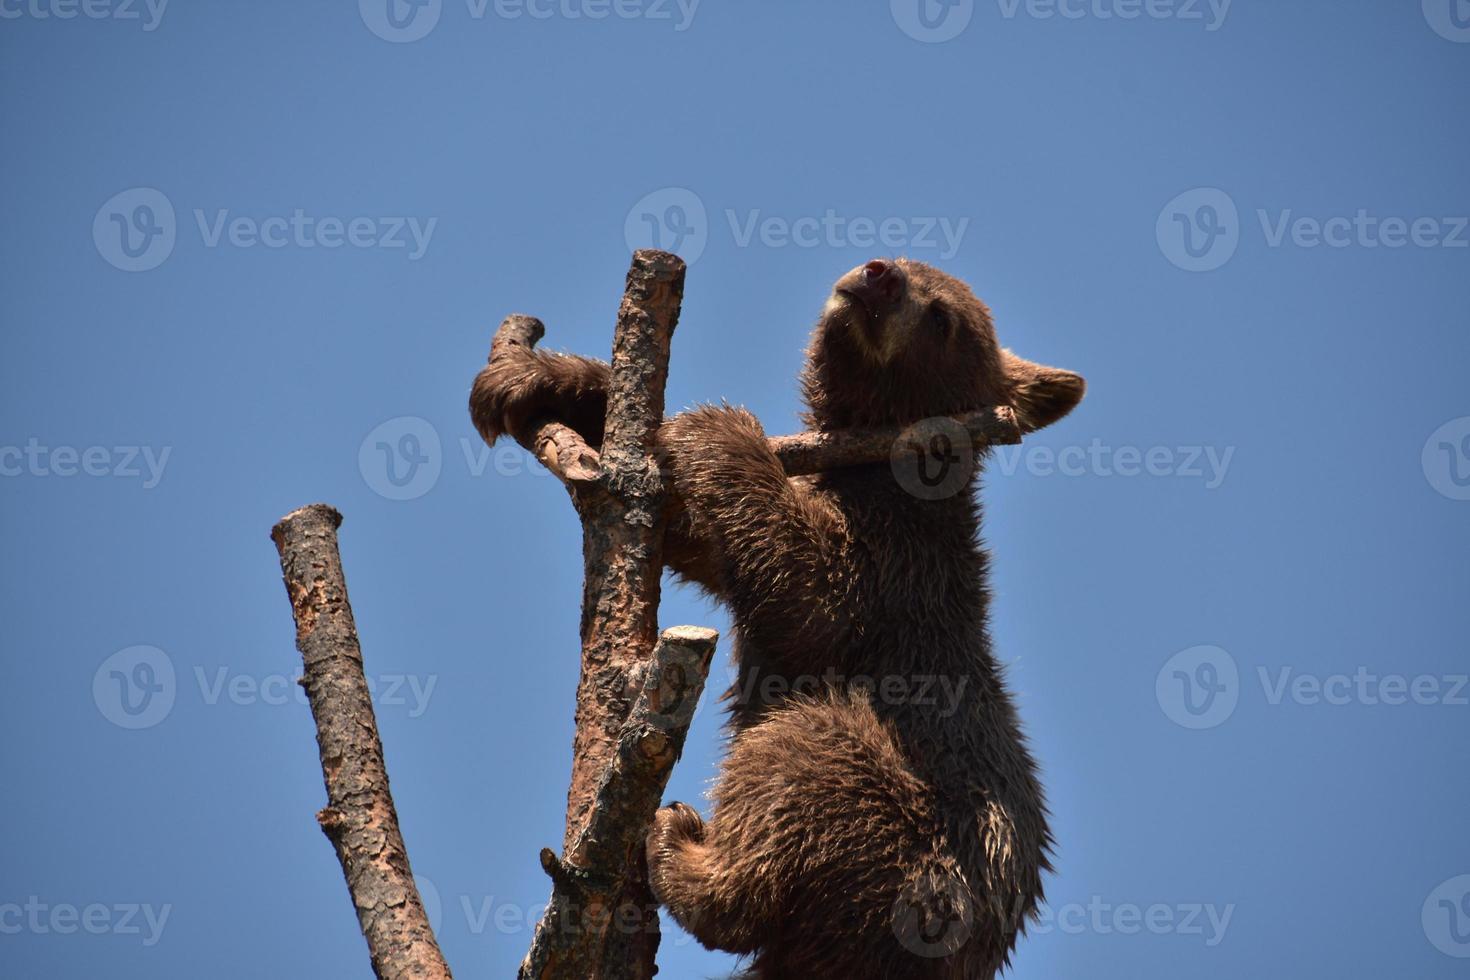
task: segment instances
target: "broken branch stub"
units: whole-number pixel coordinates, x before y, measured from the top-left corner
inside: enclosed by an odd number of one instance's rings
[[[272,530],[296,627],[296,644],[305,665],[301,683],[307,694],[315,724],[328,805],[317,814],[319,824],[336,850],[369,950],[375,975],[381,980],[450,980],[451,974],[438,947],[413,878],[390,789],[337,542],[341,514],[326,504],[313,504],[286,515]]]

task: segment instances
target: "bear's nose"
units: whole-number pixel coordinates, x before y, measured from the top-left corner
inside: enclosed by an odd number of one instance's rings
[[[901,269],[894,263],[876,258],[855,270],[838,283],[838,290],[855,298],[876,318],[881,320],[896,304],[903,292],[905,285],[905,278]]]

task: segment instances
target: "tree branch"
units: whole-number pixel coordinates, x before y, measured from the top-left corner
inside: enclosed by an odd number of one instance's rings
[[[449,980],[451,975],[433,934],[413,878],[392,798],[354,620],[348,599],[337,541],[340,513],[326,504],[313,504],[286,515],[272,530],[296,626],[296,644],[303,657],[305,687],[315,722],[328,805],[317,814],[318,823],[335,848],[367,943],[375,975],[381,980]]]
[[[540,862],[553,880],[553,896],[520,970],[521,980],[646,980],[653,975],[659,937],[657,908],[647,884],[641,845],[687,731],[690,718],[659,706],[686,702],[691,716],[715,647],[715,633],[688,626],[667,631],[651,654],[662,567],[661,505],[668,488],[656,454],[656,430],[662,419],[670,340],[681,304],[684,263],[669,253],[642,250],[634,255],[615,333],[603,444],[599,453],[569,426],[552,419],[534,421],[519,442],[565,483],[583,523],[584,561],[581,673],[578,686],[573,764],[562,857],[543,849]],[[894,452],[920,440],[906,428],[807,433],[768,440],[789,476],[807,475],[842,466],[889,461]],[[958,416],[975,449],[1021,442],[1015,411],[1003,405]],[[503,321],[491,345],[490,362],[515,347],[532,348],[546,332],[537,318],[514,313]],[[647,685],[670,670],[681,679]]]
[[[562,859],[543,851],[542,865],[553,878],[553,897],[519,973],[524,979],[645,980],[653,975],[659,935],[657,905],[648,887],[640,847],[624,844],[645,834],[689,722],[663,734],[664,748],[641,726],[630,736],[628,727],[657,638],[663,531],[659,521],[665,489],[653,444],[662,416],[670,343],[681,305],[685,263],[670,253],[648,250],[634,253],[615,329],[602,453],[594,452],[570,427],[543,419],[522,443],[565,481],[583,524],[584,585],[581,624],[581,669],[577,692],[576,725]],[[511,316],[502,325],[491,348],[491,359],[514,346],[533,346],[545,329],[534,317]],[[701,689],[715,640],[710,635],[699,673],[683,682]],[[668,639],[666,650],[701,649],[702,638]]]
[[[767,442],[789,476],[811,475],[840,467],[886,462],[897,447],[905,445],[910,430],[905,426],[823,432],[807,432],[768,438]],[[543,421],[533,427],[534,432],[520,443],[565,484],[573,488],[596,481],[600,477],[601,458],[598,450],[588,445],[573,429],[557,421]],[[973,449],[979,451],[994,445],[1019,445],[1023,438],[1015,411],[1010,405],[982,408],[952,418],[969,433]],[[532,347],[544,336],[545,328],[537,318],[514,313],[503,321],[492,342],[491,357],[508,345]]]
[[[520,969],[521,978],[648,978],[650,963],[625,958],[631,937],[647,936],[646,907],[628,902],[625,893],[630,870],[642,867],[643,838],[661,800],[671,769],[680,756],[696,704],[700,698],[717,641],[715,630],[686,626],[664,630],[648,664],[637,672],[637,697],[598,785],[588,822],[561,860],[548,848],[541,852],[541,864],[553,881],[553,896]]]
[[[907,445],[911,434],[911,427],[884,427],[882,428],[811,432],[768,438],[768,444],[780,461],[788,476],[810,475],[841,467],[890,461],[894,449]],[[973,449],[979,451],[994,445],[1012,445],[1021,443],[1021,432],[1014,409],[1009,406],[984,408],[954,417],[954,421],[969,433]],[[921,452],[927,451],[928,446],[918,446]]]

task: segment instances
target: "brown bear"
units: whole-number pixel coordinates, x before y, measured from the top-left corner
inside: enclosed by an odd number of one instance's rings
[[[732,739],[707,822],[683,803],[660,809],[646,843],[650,881],[672,916],[706,946],[752,956],[751,975],[764,978],[990,978],[1003,967],[1040,898],[1051,840],[1041,786],[987,633],[987,556],[979,541],[980,515],[968,451],[958,480],[915,482],[902,459],[788,479],[754,416],[738,408],[706,406],[669,418],[659,432],[675,490],[665,554],[671,569],[725,602],[733,618],[737,680],[729,694]],[[914,423],[993,405],[1013,405],[1026,432],[1062,419],[1084,396],[1081,376],[1023,360],[999,347],[988,308],[960,281],[919,261],[877,259],[840,277],[814,331],[802,380],[810,428],[824,430]],[[600,439],[608,368],[588,359],[524,350],[481,373],[471,399],[472,415],[487,440],[520,429],[539,415],[558,416],[594,442]]]

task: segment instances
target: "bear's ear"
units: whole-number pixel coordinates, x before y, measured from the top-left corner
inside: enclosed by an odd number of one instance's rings
[[[1004,369],[1010,389],[1012,405],[1016,410],[1022,431],[1028,433],[1052,424],[1067,415],[1082,399],[1085,392],[1085,380],[1077,373],[1034,363],[1003,349],[1002,354]]]

